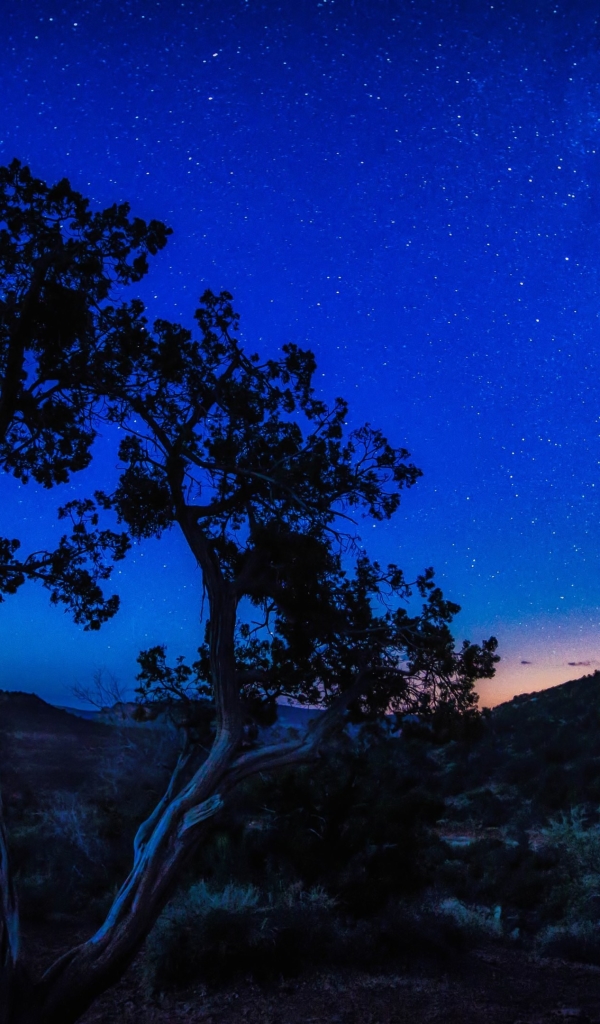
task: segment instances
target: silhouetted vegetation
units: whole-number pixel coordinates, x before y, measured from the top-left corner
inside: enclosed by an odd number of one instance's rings
[[[97,775],[84,798],[42,784],[10,817],[12,851],[29,916],[105,907],[104,919],[94,936],[58,958],[38,984],[17,964],[18,916],[4,827],[0,828],[0,1021],[71,1024],[126,970],[215,824],[214,816],[243,806],[237,794],[250,779],[323,761],[332,736],[349,722],[377,724],[388,712],[413,713],[446,738],[477,723],[475,681],[495,674],[497,640],[456,645],[450,626],[460,607],[442,596],[428,567],[410,582],[396,564],[381,565],[357,547],[359,517],[383,522],[397,511],[401,492],[421,476],[408,454],[369,424],[349,431],[347,402],[337,397],[329,407],[313,390],[314,356],[291,343],[264,361],[242,349],[230,294],[206,292],[196,313],[197,333],[160,319],[149,327],[141,301],[112,303],[120,287],[139,281],[147,268],[146,257],[164,247],[169,232],[161,222],[130,219],[126,204],[95,214],[65,179],[50,188],[16,161],[0,171],[0,467],[25,482],[32,478],[51,488],[89,464],[98,422],[119,426],[121,475],[112,495],[99,488],[91,499],[69,502],[58,511],[73,527],[55,549],[20,557],[18,540],[0,541],[0,597],[13,593],[28,580],[39,580],[85,629],[97,629],[118,610],[118,595],[105,598],[101,586],[130,545],[177,525],[203,577],[208,617],[196,664],[168,663],[163,645],[139,653],[139,691],[146,713],[168,706],[184,740],[175,763],[150,775],[147,807],[142,773],[153,760],[137,739],[117,757],[120,778]],[[383,826],[394,801],[357,813],[349,792],[363,774],[370,785],[378,778],[376,746],[368,743],[357,763],[354,742],[338,764],[345,783],[324,800],[319,781],[289,780],[294,800],[306,800],[305,819],[328,816],[324,869],[350,914],[363,916],[387,902],[387,890],[420,885],[424,866],[415,875],[411,847],[418,819],[433,815],[434,799],[400,794],[395,827]],[[300,734],[264,734],[283,696],[322,711]],[[269,928],[282,937],[295,928],[273,922],[305,914],[305,899],[288,902],[269,891]],[[295,872],[289,833],[297,825],[282,790],[281,870]],[[115,889],[122,841],[132,841],[133,863],[124,882]],[[100,513],[113,512],[124,529],[121,533],[100,524]],[[318,853],[307,843],[306,870],[317,871]],[[344,856],[354,865],[338,878]],[[137,799],[126,784],[132,771]],[[399,888],[393,880],[396,870],[405,875]],[[4,740],[15,752],[16,733]],[[370,803],[363,789],[357,807]]]
[[[0,741],[7,816],[0,831],[0,1024],[71,1024],[123,973],[144,946],[145,986],[152,993],[202,980],[210,985],[249,975],[262,983],[313,965],[376,967],[417,957],[449,958],[473,945],[498,942],[597,962],[600,877],[597,675],[479,714],[475,683],[494,674],[496,639],[456,645],[450,626],[459,608],[441,594],[430,567],[408,580],[399,566],[374,562],[360,544],[359,520],[386,521],[421,474],[406,452],[369,424],[350,431],[346,401],[323,402],[314,389],[314,355],[292,344],[264,360],[242,348],[230,294],[203,293],[193,330],[161,319],[151,324],[141,301],[116,301],[122,286],[137,282],[168,237],[164,225],[132,219],[125,204],[95,214],[65,180],[49,188],[16,161],[0,171],[0,466],[25,483],[31,478],[50,488],[89,464],[99,423],[118,427],[120,475],[115,488],[63,506],[58,515],[72,526],[55,549],[21,556],[17,539],[0,540],[0,599],[35,579],[87,629],[97,629],[118,610],[118,595],[104,596],[103,585],[131,543],[179,529],[205,587],[205,630],[192,665],[158,645],[139,653],[137,720],[82,722],[23,696],[0,695]],[[55,960],[40,984],[19,960],[15,874],[26,924],[80,921],[96,933]],[[293,731],[277,722],[281,700],[320,711]]]

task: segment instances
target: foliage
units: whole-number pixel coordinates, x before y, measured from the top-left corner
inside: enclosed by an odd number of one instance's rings
[[[93,357],[99,358],[108,333],[113,342],[121,310],[110,305],[111,293],[141,279],[147,270],[147,258],[163,247],[169,232],[160,222],[130,218],[128,204],[115,205],[99,213],[90,211],[88,202],[63,179],[52,187],[33,177],[29,169],[17,160],[0,169],[0,468],[25,482],[32,478],[46,487],[67,482],[70,474],[89,465],[95,433],[92,414],[97,395],[89,390],[88,370]],[[122,559],[129,544],[126,535],[98,529],[98,515],[95,503],[71,501],[59,511],[59,518],[72,519],[71,536],[63,535],[56,550],[35,552],[20,558],[18,539],[0,538],[0,602],[17,591],[27,578],[40,581],[50,592],[51,602],[65,604],[85,629],[96,629],[118,609],[118,596],[104,598],[100,584],[110,576],[110,559]]]
[[[454,897],[449,897],[442,900],[435,909],[438,914],[451,918],[461,930],[472,934],[497,938],[501,937],[503,933],[501,914],[502,907],[498,905],[493,908],[482,906],[469,906]]]
[[[600,925],[597,921],[581,920],[572,922],[566,925],[552,925],[545,928],[539,935],[536,946],[541,955],[556,957],[581,963],[585,963],[600,966]]]
[[[264,893],[252,886],[227,885],[223,890],[212,890],[200,882],[175,900],[159,919],[146,945],[145,968],[147,986],[154,991],[199,981],[219,984],[238,974],[252,974],[260,980],[274,979],[281,975],[297,974],[309,963],[322,962],[335,937],[334,903],[322,889],[304,890],[296,886]]]
[[[50,731],[58,727],[51,719],[31,722],[31,734],[24,714],[10,746],[4,742],[3,764],[8,758],[20,768],[26,758],[29,774],[21,770],[11,781],[19,787],[15,793],[8,784],[5,812],[13,868],[18,882],[21,913],[25,919],[45,920],[50,917],[84,912],[96,919],[99,912],[106,913],[118,884],[130,865],[131,846],[138,822],[150,812],[168,781],[169,771],[177,757],[177,742],[171,731],[120,726],[104,727],[100,734],[89,737],[57,732],[55,737],[60,740],[60,778],[50,770],[56,753],[56,745],[51,743],[46,751],[30,752],[36,729]],[[89,746],[95,753],[90,758]]]
[[[415,897],[432,879],[439,845],[430,827],[442,811],[434,768],[423,750],[409,751],[401,740],[379,736],[368,741],[343,736],[331,742],[326,755],[319,762],[250,781],[233,796],[221,825],[197,853],[192,863],[195,877],[209,878],[212,884],[223,886],[233,879],[267,890],[278,879],[307,888],[322,887],[337,899],[344,913],[353,917],[372,917],[394,898]]]
[[[121,322],[112,358],[110,342],[91,371],[106,399],[107,417],[126,433],[119,449],[124,468],[114,494],[103,496],[135,538],[155,536],[177,522],[202,569],[210,607],[205,640],[195,664],[167,666],[164,647],[157,646],[139,656],[141,700],[210,699],[226,658],[236,666],[236,685],[246,710],[257,714],[282,696],[327,707],[353,686],[358,690],[351,706],[354,716],[378,716],[387,709],[427,712],[444,706],[463,712],[475,705],[474,680],[494,673],[496,639],[456,649],[449,625],[459,606],[444,599],[429,568],[410,583],[397,565],[382,566],[360,553],[351,574],[345,557],[358,550],[355,514],[386,520],[398,509],[401,489],[412,486],[420,474],[403,448],[393,448],[380,431],[367,425],[346,433],[347,403],[337,398],[330,408],[314,394],[313,378],[315,365],[313,354],[286,344],[280,358],[260,362],[258,356],[245,354],[236,336],[238,321],[228,293],[205,293],[196,315],[201,337],[160,319],[150,331],[141,307],[132,308],[128,327]],[[260,623],[253,627],[238,611],[243,602],[260,610]],[[412,615],[404,605],[415,593],[425,600],[421,612]]]
[[[567,866],[580,874],[600,873],[600,823],[592,824],[586,821],[588,816],[583,807],[573,807],[568,813],[562,812],[558,817],[552,818],[542,832],[545,845],[558,851]]]
[[[5,600],[5,596],[15,593],[26,579],[37,580],[49,591],[51,604],[62,603],[68,607],[76,623],[83,624],[85,630],[98,630],[102,624],[115,614],[119,606],[119,597],[115,595],[105,598],[100,584],[109,578],[113,567],[111,561],[123,560],[130,545],[127,533],[98,528],[99,518],[95,503],[91,499],[71,501],[59,509],[59,519],[71,519],[71,534],[62,536],[57,547],[52,551],[34,551],[21,560],[17,556],[20,546],[20,541],[0,538],[0,604]]]
[[[163,247],[169,232],[160,222],[130,219],[128,204],[115,205],[101,212],[90,212],[88,201],[63,180],[51,187],[35,177],[16,159],[9,166],[0,168],[0,464],[23,481],[32,477],[46,486],[66,481],[71,471],[84,468],[90,461],[90,448],[94,435],[90,425],[88,399],[82,383],[90,358],[101,350],[101,340],[115,313],[106,303],[115,288],[140,280],[147,271],[147,257]]]
[[[96,628],[117,609],[116,600],[105,601],[98,583],[111,573],[105,554],[123,558],[129,540],[156,537],[177,523],[201,571],[208,609],[204,641],[192,666],[179,659],[170,667],[163,646],[140,654],[139,692],[142,703],[179,703],[186,741],[163,795],[135,833],[133,864],[96,935],[56,961],[33,992],[36,1020],[72,1024],[129,965],[224,802],[247,778],[317,761],[343,720],[375,722],[388,711],[438,717],[446,728],[462,716],[475,719],[475,681],[495,674],[497,640],[456,645],[449,626],[460,607],[445,599],[428,568],[411,582],[397,565],[373,562],[360,546],[357,517],[384,522],[398,510],[401,492],[421,475],[404,448],[394,446],[370,424],[347,431],[348,404],[338,397],[329,407],[314,394],[314,355],[288,343],[277,360],[246,354],[236,336],[238,321],[228,293],[205,293],[196,315],[199,335],[161,319],[149,328],[141,302],[111,306],[110,290],[143,276],[147,256],[163,246],[167,232],[161,224],[130,220],[126,205],[95,215],[65,181],[50,190],[16,162],[0,173],[0,345],[0,464],[24,482],[31,477],[49,488],[88,464],[96,423],[106,421],[120,430],[121,475],[114,493],[95,492],[94,501],[72,502],[61,511],[73,521],[71,538],[63,537],[57,551],[16,560],[17,542],[6,541],[0,587],[8,594],[29,577],[39,578],[89,628]],[[340,892],[358,914],[374,893],[383,910],[394,873],[403,873],[410,861],[401,838],[403,814],[396,821],[392,802],[382,799],[371,817],[366,795],[350,784],[351,768],[331,804],[353,821],[346,838],[351,860],[340,873],[340,850],[331,834],[325,844],[332,874],[341,876]],[[315,901],[276,901],[260,906],[263,921],[256,931],[256,912],[249,904],[236,911],[243,948],[267,951],[270,928],[289,964],[303,956],[308,934],[302,915],[315,913]],[[302,735],[265,736],[259,728],[275,720],[278,698],[318,706],[323,712]],[[61,807],[44,824],[82,858],[92,847],[76,808]],[[206,911],[197,962],[217,964],[229,935],[220,931],[224,907],[211,905],[203,889]],[[99,530],[98,508],[113,509],[128,535]],[[13,943],[0,977],[21,998]],[[7,882],[0,892],[8,908],[0,923],[15,931],[16,910]],[[390,813],[394,840],[386,841]],[[318,948],[312,923],[311,955]]]

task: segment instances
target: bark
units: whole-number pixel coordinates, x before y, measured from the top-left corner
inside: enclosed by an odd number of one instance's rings
[[[174,796],[175,779],[185,768],[185,758],[180,762],[165,796],[151,816],[140,828],[135,840],[133,868],[120,890],[103,925],[88,941],[72,949],[53,964],[36,987],[23,990],[7,1022],[16,1024],[74,1024],[100,994],[117,982],[132,962],[176,885],[184,863],[202,839],[208,820],[219,811],[227,794],[246,778],[261,771],[270,771],[289,765],[307,762],[318,755],[320,747],[360,688],[359,682],[322,715],[304,737],[237,755],[235,747],[222,736],[190,781]]]
[[[134,843],[134,863],[130,873],[120,890],[103,925],[89,940],[60,957],[46,973],[37,989],[35,1016],[28,1010],[13,1019],[20,1024],[36,1019],[36,1024],[74,1024],[97,997],[119,979],[135,957],[177,883],[182,867],[201,839],[204,822],[215,814],[223,803],[218,789],[235,759],[242,732],[241,707],[235,673],[234,638],[237,598],[233,589],[223,578],[218,564],[197,525],[190,519],[184,519],[184,532],[203,569],[209,595],[211,622],[210,650],[212,679],[217,713],[216,737],[211,752],[185,785],[180,782],[189,763],[185,754],[180,761],[165,795],[151,816],[140,828]]]

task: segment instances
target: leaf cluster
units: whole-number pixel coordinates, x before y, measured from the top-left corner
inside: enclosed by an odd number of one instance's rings
[[[27,580],[37,580],[49,591],[51,604],[63,604],[70,610],[76,623],[83,625],[85,630],[97,630],[119,609],[119,597],[115,595],[105,598],[100,584],[109,578],[113,567],[112,562],[122,560],[131,544],[125,531],[118,533],[109,529],[99,529],[99,517],[95,503],[91,499],[71,501],[59,509],[59,518],[69,520],[71,524],[71,532],[62,536],[56,548],[50,551],[44,550],[33,552],[20,560],[18,556],[20,541],[0,538],[0,604],[6,599],[6,595],[14,594]]]
[[[204,530],[229,577],[243,571],[249,540],[280,524],[297,533],[332,531],[337,518],[360,506],[374,519],[388,518],[398,507],[400,489],[415,482],[421,472],[407,462],[408,452],[391,447],[380,432],[366,426],[343,437],[348,405],[338,398],[330,409],[315,396],[312,380],[315,368],[314,355],[291,344],[284,346],[281,358],[260,363],[257,355],[246,356],[236,335],[237,321],[229,293],[204,293],[196,318],[202,332],[199,340],[182,327],[158,320],[150,330],[139,305],[130,308],[129,344],[114,347],[114,358],[97,367],[111,418],[128,432],[119,453],[126,467],[112,502],[134,536],[152,536],[180,517],[184,506]]]
[[[90,447],[95,435],[89,416],[89,396],[82,384],[93,352],[98,350],[107,328],[106,302],[114,289],[140,280],[148,269],[148,255],[154,255],[165,245],[169,230],[160,222],[131,218],[128,204],[114,205],[102,211],[91,212],[88,200],[71,188],[66,178],[51,187],[33,176],[28,168],[15,159],[8,167],[0,167],[0,465],[24,481],[31,476],[46,486],[67,481],[69,472],[86,467],[90,460]]]
[[[169,230],[160,222],[131,218],[128,204],[114,205],[102,211],[91,211],[89,202],[64,179],[51,187],[33,176],[28,168],[16,160],[0,169],[0,468],[26,483],[31,477],[46,487],[67,482],[70,473],[88,466],[95,434],[93,412],[99,397],[90,384],[89,373],[93,355],[99,355],[109,330],[113,342],[119,327],[119,312],[107,302],[114,290],[140,280],[147,270],[149,255],[154,255],[165,245]],[[71,536],[63,535],[55,551],[39,551],[20,558],[18,539],[0,538],[0,600],[15,592],[26,579],[38,579],[50,592],[51,602],[65,604],[85,629],[96,629],[118,610],[118,597],[104,598],[100,584],[110,576],[111,561],[123,558],[129,542],[125,534],[98,528],[97,502],[69,502],[58,515],[71,520]]]

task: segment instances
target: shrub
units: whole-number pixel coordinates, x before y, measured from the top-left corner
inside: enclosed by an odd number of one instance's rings
[[[576,962],[600,965],[600,923],[583,921],[560,926],[551,926],[547,928],[538,936],[537,943],[538,951],[546,956],[554,956]]]
[[[223,983],[238,974],[251,975],[260,980],[298,973],[307,962],[321,959],[334,938],[333,901],[320,889],[304,891],[296,885],[274,893],[263,894],[252,885],[242,886],[231,884],[219,891],[212,890],[200,882],[175,900],[161,916],[146,943],[145,978],[147,988],[152,992],[188,985],[193,982]]]
[[[98,835],[97,819],[92,809],[85,805],[76,794],[67,792],[56,792],[53,799],[49,799],[44,810],[38,811],[41,835],[64,844],[83,856],[87,861],[96,861],[103,850]]]
[[[437,904],[434,909],[437,915],[451,919],[466,937],[479,938],[483,936],[495,938],[499,938],[503,936],[502,909],[499,905],[493,908],[482,906],[469,906],[454,897],[448,897]]]
[[[545,845],[556,849],[564,858],[568,866],[576,873],[591,873],[597,875],[600,883],[600,824],[586,826],[587,811],[580,807],[573,807],[568,814],[563,812],[558,817],[551,819],[547,827],[542,830]]]
[[[220,823],[191,864],[191,870],[219,888],[232,878],[270,892],[280,879],[299,883],[305,891],[321,887],[337,898],[345,913],[355,917],[370,917],[384,910],[390,899],[411,898],[430,881],[441,846],[431,824],[440,816],[444,806],[436,791],[437,768],[420,745],[413,749],[400,739],[381,737],[352,741],[343,736],[316,769],[313,765],[254,781],[234,794]]]
[[[362,969],[380,971],[382,966],[391,962],[422,960],[446,963],[462,952],[467,944],[465,935],[451,915],[437,914],[429,905],[412,904],[392,899],[385,908],[373,917],[349,923],[338,932],[336,945],[330,952],[333,962]]]

